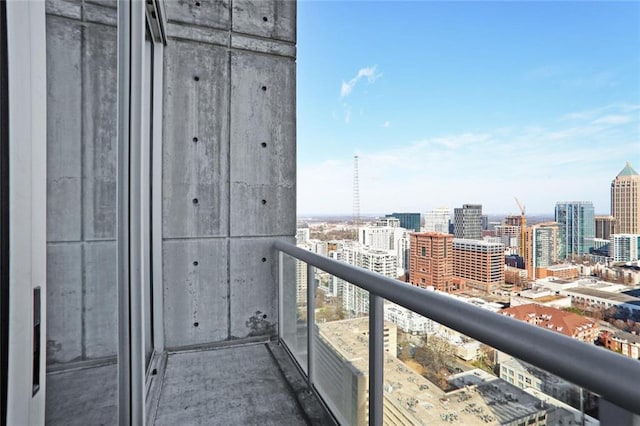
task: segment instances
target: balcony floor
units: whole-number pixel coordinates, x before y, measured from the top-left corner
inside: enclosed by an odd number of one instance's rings
[[[161,386],[158,397],[149,399],[152,406],[150,412],[154,425],[304,425],[308,424],[317,425],[334,424],[313,395],[307,392],[304,381],[288,356],[278,344],[262,343],[214,349],[168,353],[164,375],[158,375]],[[116,398],[116,364],[51,373],[47,376],[47,425],[117,425]]]

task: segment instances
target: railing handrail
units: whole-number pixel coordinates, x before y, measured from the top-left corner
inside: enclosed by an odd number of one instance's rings
[[[484,309],[437,292],[430,291],[342,262],[302,249],[292,244],[276,240],[274,248],[305,262],[374,294],[384,298],[530,364],[547,371],[599,395],[606,400],[633,413],[640,414],[640,362],[599,347],[585,343],[556,332],[548,330]]]

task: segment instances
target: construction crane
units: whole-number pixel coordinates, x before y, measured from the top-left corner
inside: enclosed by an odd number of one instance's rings
[[[521,212],[521,216],[520,225],[521,229],[520,236],[520,255],[524,260],[525,256],[525,250],[526,240],[525,242],[526,234],[526,207],[520,203],[517,197],[514,197],[517,204]]]

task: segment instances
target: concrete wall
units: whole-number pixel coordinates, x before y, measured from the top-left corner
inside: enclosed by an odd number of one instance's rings
[[[57,363],[115,356],[117,347],[116,253],[115,232],[116,212],[117,46],[116,11],[114,3],[51,0],[46,2],[48,143],[47,158],[47,264],[48,281],[47,294],[47,363]]]
[[[295,2],[230,0],[226,1],[174,1],[166,3],[169,40],[164,52],[163,200],[164,312],[166,347],[178,347],[275,333],[277,326],[277,261],[270,247],[275,237],[293,242],[295,233]]]
[[[168,39],[163,58],[162,235],[164,319],[166,347],[173,348],[276,333],[277,323],[277,261],[270,246],[276,237],[293,242],[295,233],[295,34],[296,2],[224,0],[165,1]],[[47,0],[48,177],[47,182],[48,298],[47,363],[58,363],[115,356],[117,348],[116,222],[117,36],[115,2],[95,0]]]

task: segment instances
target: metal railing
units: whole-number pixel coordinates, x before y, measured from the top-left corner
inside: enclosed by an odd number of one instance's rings
[[[599,347],[502,315],[481,308],[438,293],[425,290],[375,273],[368,270],[322,256],[281,241],[275,241],[274,249],[308,263],[308,293],[307,340],[308,380],[313,379],[313,322],[314,300],[313,287],[314,267],[331,274],[363,289],[370,293],[369,325],[370,329],[369,378],[369,424],[382,425],[383,389],[383,299],[388,300],[532,365],[545,370],[601,396],[600,417],[603,424],[639,424],[640,414],[640,362]]]

